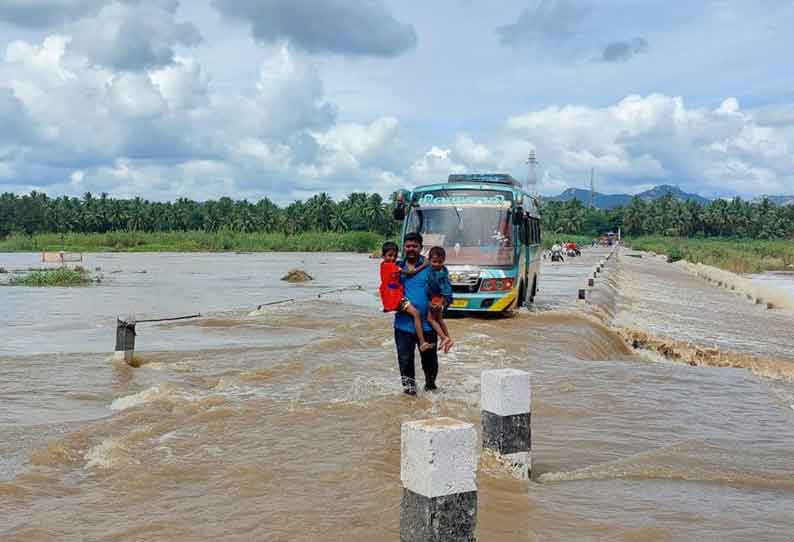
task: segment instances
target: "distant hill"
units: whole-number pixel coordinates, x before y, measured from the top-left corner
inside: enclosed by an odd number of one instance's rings
[[[675,199],[682,201],[694,201],[700,204],[705,204],[712,200],[699,195],[685,192],[676,186],[666,185],[660,185],[637,195],[646,201],[650,201],[664,197],[668,194],[672,194]]]
[[[594,192],[594,201],[595,207],[602,209],[611,209],[622,205],[626,205],[631,201],[632,196],[625,194],[617,194],[611,195]],[[587,206],[590,200],[590,191],[576,188],[569,188],[559,195],[554,197],[542,198],[546,201],[568,201],[577,199]]]
[[[708,203],[710,200],[698,195],[685,192],[676,186],[666,185],[661,185],[644,192],[637,194],[642,200],[651,201],[663,197],[669,193],[673,195],[676,199],[683,201],[692,200],[702,204]],[[594,203],[597,208],[604,209],[610,209],[629,204],[633,196],[628,194],[603,194],[595,191],[594,198]],[[566,190],[558,196],[543,199],[550,201],[568,201],[574,199],[578,199],[587,206],[590,200],[590,191],[581,189],[572,188]]]
[[[788,196],[776,195],[778,196],[770,195],[762,196],[752,201],[761,202],[765,197],[771,202],[777,205],[794,205],[794,196]]]

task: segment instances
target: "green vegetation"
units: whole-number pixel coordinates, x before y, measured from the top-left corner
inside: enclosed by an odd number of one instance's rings
[[[0,251],[21,251],[64,250],[85,252],[104,251],[340,251],[371,252],[378,249],[383,239],[395,237],[398,225],[392,218],[392,205],[376,194],[354,193],[337,203],[325,192],[280,208],[266,198],[254,203],[223,198],[216,201],[198,202],[183,198],[173,202],[151,202],[138,198],[127,200],[87,194],[82,198],[61,197],[53,199],[40,192],[22,196],[7,193],[0,195]],[[556,240],[571,240],[586,246],[594,236],[620,228],[626,237],[653,236],[654,244],[665,246],[656,251],[667,253],[674,246],[673,259],[680,257],[742,271],[779,268],[790,265],[791,242],[775,244],[774,240],[794,239],[794,206],[777,206],[766,200],[759,202],[717,200],[704,205],[667,196],[650,202],[636,198],[627,206],[610,210],[588,209],[580,201],[546,202],[542,206],[543,244],[547,248]],[[769,244],[728,240],[711,243],[703,240],[724,237],[770,241]],[[644,237],[637,242],[650,243]]]
[[[182,198],[174,202],[151,202],[138,198],[127,200],[111,198],[104,194],[97,198],[88,192],[82,199],[63,197],[53,199],[41,193],[19,196],[8,193],[0,195],[0,251],[23,251],[64,250],[85,252],[108,251],[338,251],[371,252],[396,231],[396,224],[392,217],[392,207],[377,194],[355,193],[337,203],[325,193],[280,208],[266,198],[255,203],[222,198],[216,201],[198,202]]]
[[[133,232],[194,232],[277,233],[292,235],[310,232],[345,232],[360,231],[375,232],[385,236],[395,233],[391,204],[386,204],[378,194],[355,193],[337,203],[327,193],[320,193],[304,201],[297,201],[285,207],[279,207],[266,198],[254,203],[245,200],[237,201],[224,197],[216,201],[198,202],[184,198],[171,202],[151,202],[138,198],[128,200],[111,198],[104,194],[97,198],[88,192],[82,199],[63,197],[53,199],[42,193],[33,192],[29,195],[19,196],[8,193],[0,194],[0,238],[17,232],[29,235],[43,233],[102,233],[126,231]]]
[[[15,286],[43,287],[66,286],[81,286],[89,284],[92,280],[87,271],[80,267],[73,269],[65,267],[49,270],[37,270],[21,277],[12,278],[9,284]]]
[[[620,228],[625,236],[656,235],[670,237],[723,237],[749,239],[794,239],[794,205],[778,206],[765,199],[757,203],[744,201],[738,198],[731,201],[719,199],[704,205],[691,201],[680,201],[669,195],[649,202],[635,197],[628,206],[608,210],[588,209],[577,199],[564,202],[545,202],[542,209],[543,228],[547,232],[570,232],[593,236]]]
[[[634,249],[654,252],[667,255],[669,260],[676,261],[681,258],[691,262],[715,266],[735,273],[755,273],[770,270],[780,270],[794,268],[794,242],[783,240],[770,241],[741,239],[699,239],[652,236],[633,239],[629,243]]]
[[[229,251],[250,252],[270,251],[299,252],[334,251],[369,253],[380,247],[384,239],[383,235],[371,232],[308,232],[291,235],[283,233],[237,232],[225,230],[215,232],[199,231],[152,232],[128,231],[100,233],[68,233],[62,237],[58,234],[39,234],[33,235],[13,234],[0,241],[0,252],[24,251],[31,252],[60,250],[63,242],[65,250],[74,252],[195,252]]]

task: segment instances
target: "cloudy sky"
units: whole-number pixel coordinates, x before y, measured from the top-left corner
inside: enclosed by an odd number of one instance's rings
[[[589,168],[595,168],[599,191],[634,193],[665,182],[708,196],[794,193],[794,2],[787,0],[704,0],[700,2],[641,0],[502,0],[498,3],[475,0],[0,0],[0,192],[45,191],[51,195],[97,192],[154,199],[231,197],[255,199],[265,196],[282,203],[323,191],[342,197],[355,189],[387,193],[402,187],[444,179],[449,172],[506,171],[524,179],[529,150],[537,151],[543,195],[588,185]]]

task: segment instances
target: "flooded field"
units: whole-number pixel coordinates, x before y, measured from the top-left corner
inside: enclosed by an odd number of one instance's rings
[[[377,260],[342,254],[113,254],[89,256],[89,267],[102,267],[102,285],[72,289],[0,288],[0,541],[164,540],[285,541],[363,541],[399,539],[400,467],[400,423],[425,417],[450,416],[479,424],[479,377],[483,368],[514,367],[531,371],[533,382],[533,482],[518,482],[497,471],[479,470],[479,541],[541,541],[792,540],[794,530],[794,384],[787,376],[794,365],[793,314],[760,308],[735,293],[718,289],[679,268],[648,258],[620,257],[586,307],[575,302],[576,290],[597,256],[587,252],[579,260],[544,267],[537,307],[504,319],[450,319],[456,349],[441,358],[440,392],[411,398],[401,395],[389,315],[381,314],[376,296]],[[660,339],[679,340],[774,364],[776,371],[696,366],[671,361],[655,351],[632,348],[617,331],[630,328]],[[116,317],[132,313],[139,319],[201,313],[202,319],[138,326],[138,370],[110,360]],[[309,285],[286,285],[277,279],[290,267],[303,267],[317,279]],[[37,265],[38,254],[1,254],[0,266],[13,269]],[[298,301],[254,311],[258,305],[287,298]],[[364,287],[318,297],[317,293],[353,285]]]

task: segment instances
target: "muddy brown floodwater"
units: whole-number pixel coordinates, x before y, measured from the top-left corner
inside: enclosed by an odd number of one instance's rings
[[[119,254],[89,255],[89,266],[100,266],[106,279],[101,285],[75,289],[0,288],[0,541],[191,541],[374,541],[399,539],[400,424],[409,420],[445,415],[479,424],[479,375],[486,368],[516,367],[533,373],[533,482],[523,482],[480,468],[479,541],[588,540],[603,541],[730,540],[794,540],[794,386],[788,376],[794,363],[793,314],[765,310],[657,259],[620,256],[586,306],[575,304],[576,288],[598,255],[588,252],[577,261],[545,266],[537,308],[503,319],[451,319],[456,349],[441,359],[440,393],[401,396],[389,317],[380,313],[375,292],[378,261],[347,254]],[[648,350],[631,348],[617,331],[629,329],[660,341],[680,341],[772,363],[779,371],[693,366]],[[138,326],[138,370],[111,361],[115,316],[133,313],[139,319],[199,312],[203,319]],[[287,285],[277,279],[293,266],[306,269],[317,280],[304,285]],[[37,265],[37,254],[2,254],[0,266],[13,269]],[[250,313],[257,305],[289,296],[300,301]],[[317,298],[317,292],[355,284],[366,288]]]

